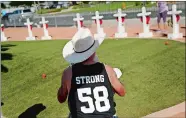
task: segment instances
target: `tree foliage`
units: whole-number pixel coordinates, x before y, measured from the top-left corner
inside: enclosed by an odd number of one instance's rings
[[[81,1],[85,4],[89,4],[89,1]]]
[[[77,1],[72,1],[72,5],[77,5]]]
[[[6,8],[6,7],[4,3],[1,3],[1,8]]]

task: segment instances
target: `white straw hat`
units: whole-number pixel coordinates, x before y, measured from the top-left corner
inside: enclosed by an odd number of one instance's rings
[[[64,47],[62,53],[65,60],[70,63],[77,63],[82,62],[89,58],[96,50],[103,41],[104,40],[104,36],[99,36],[95,38],[92,35],[89,29],[87,28],[81,28],[81,29],[77,31],[77,33],[73,36],[72,40],[67,43]]]

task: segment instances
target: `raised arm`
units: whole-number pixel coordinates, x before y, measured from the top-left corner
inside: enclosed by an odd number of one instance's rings
[[[111,67],[107,65],[105,65],[106,70],[109,77],[110,82],[112,86],[116,93],[120,96],[124,96],[126,92],[124,86],[122,85],[117,77],[115,72],[112,67]]]
[[[68,81],[71,79],[68,77],[71,77],[70,72],[70,68],[68,68],[65,70],[64,71],[62,75],[61,82],[61,86],[58,90],[57,97],[59,102],[61,103],[65,102],[68,96]]]

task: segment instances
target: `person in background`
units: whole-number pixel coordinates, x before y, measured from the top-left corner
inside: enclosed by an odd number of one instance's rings
[[[158,1],[157,4],[158,10],[157,19],[158,25],[158,29],[161,30],[160,25],[161,17],[163,20],[164,26],[164,30],[166,30],[166,25],[167,15],[168,9],[167,2],[163,1]]]
[[[1,11],[1,16],[4,17],[2,16],[6,15],[6,11],[4,10]]]

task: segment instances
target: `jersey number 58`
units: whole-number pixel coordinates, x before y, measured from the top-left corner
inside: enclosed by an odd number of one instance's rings
[[[98,86],[100,87],[95,87],[93,90],[93,97],[94,95],[95,101],[95,105],[94,107],[93,99],[89,96],[88,95],[91,95],[92,93],[91,94],[91,90],[90,86],[89,88],[83,88],[77,89],[78,97],[81,102],[88,102],[89,106],[89,108],[88,108],[84,106],[81,107],[81,111],[84,113],[93,113],[96,109],[99,112],[105,112],[109,110],[110,108],[110,104],[108,98],[108,92],[106,87],[104,86]],[[99,92],[102,92],[103,94],[103,96],[99,96]],[[101,102],[104,102],[104,106],[101,106]],[[87,96],[82,96],[84,95],[82,94],[86,94]]]

